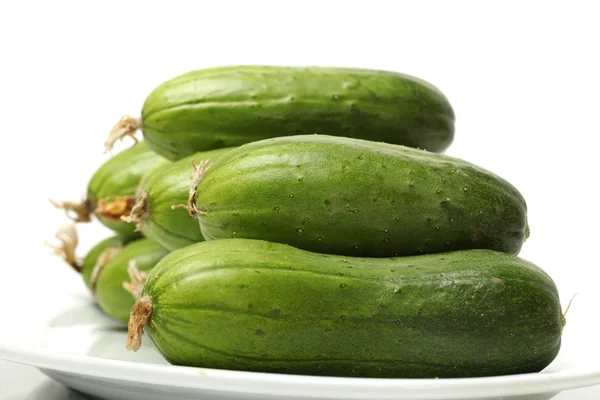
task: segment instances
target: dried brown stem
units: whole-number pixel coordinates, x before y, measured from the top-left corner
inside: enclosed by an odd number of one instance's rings
[[[90,281],[90,289],[94,298],[96,295],[96,290],[98,278],[100,273],[104,268],[118,252],[123,248],[120,244],[119,246],[111,247],[106,249],[101,253],[96,262],[92,270]]]
[[[91,222],[92,205],[90,201],[86,199],[80,202],[69,202],[71,201],[58,202],[52,199],[49,199],[52,205],[58,209],[63,209],[68,217],[75,222]]]
[[[138,300],[141,296],[142,289],[145,282],[148,276],[148,272],[142,272],[137,268],[137,264],[135,260],[130,260],[128,267],[128,273],[131,280],[130,282],[123,282],[122,285],[125,290],[131,293],[135,300]]]
[[[65,262],[73,268],[77,272],[81,273],[82,267],[76,256],[76,249],[78,245],[78,236],[74,224],[65,224],[59,228],[55,235],[60,243],[59,245],[54,245],[48,242],[44,242],[47,246],[53,249],[55,253],[63,258]]]
[[[120,217],[121,220],[130,223],[135,223],[136,231],[140,231],[142,227],[143,221],[143,216],[147,214],[148,210],[148,198],[147,193],[143,192],[135,198],[136,202],[131,208],[129,215],[126,216],[124,215]]]
[[[191,217],[196,217],[201,214],[206,215],[207,212],[198,210],[196,207],[196,195],[198,187],[203,178],[207,168],[211,160],[209,159],[204,159],[199,164],[195,164],[194,160],[192,160],[192,165],[194,169],[194,174],[192,178],[189,191],[188,202],[186,205],[182,204],[171,206],[172,209],[182,208],[186,209]]]
[[[127,350],[138,351],[142,344],[143,329],[147,324],[152,314],[153,309],[150,297],[146,296],[145,297],[138,299],[131,310],[130,317],[128,324],[128,338],[126,344]]]
[[[114,222],[123,222],[122,217],[130,214],[135,204],[136,200],[134,196],[123,196],[120,197],[100,199],[94,211],[98,216]]]
[[[576,292],[571,299],[564,313],[561,312],[560,319],[562,328],[563,326],[563,329],[566,324],[566,317],[568,313],[572,303],[577,294]]]
[[[113,127],[110,132],[104,144],[105,148],[104,154],[111,151],[115,143],[119,140],[123,140],[126,136],[130,136],[134,141],[134,147],[138,141],[135,135],[136,131],[142,127],[141,119],[128,116],[123,116]]]

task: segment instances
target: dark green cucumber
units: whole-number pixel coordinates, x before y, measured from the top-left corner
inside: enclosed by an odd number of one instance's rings
[[[136,189],[144,177],[155,168],[167,164],[168,160],[155,153],[142,141],[132,148],[124,150],[107,160],[93,175],[88,185],[87,196],[91,208],[102,223],[109,228],[121,234],[134,234],[135,227],[130,224],[125,223],[118,217],[131,208]],[[101,207],[98,206],[102,200]]]
[[[130,280],[128,269],[131,261],[134,261],[137,268],[142,273],[149,271],[169,252],[156,242],[148,238],[142,238],[126,245],[105,264],[98,275],[95,287],[95,296],[99,306],[106,314],[115,319],[120,321],[127,322],[129,318],[129,313],[136,300],[132,294],[123,288],[123,283]]]
[[[204,240],[197,220],[193,218],[183,209],[172,207],[187,203],[191,181],[194,171],[192,162],[199,163],[204,160],[210,160],[215,161],[230,149],[219,149],[211,151],[198,153],[157,169],[144,180],[138,189],[135,200],[136,206],[128,220],[137,224],[138,228],[144,235],[153,239],[169,250],[174,250]]]
[[[271,139],[248,144],[232,150],[209,166],[197,189],[196,208],[202,212],[198,216],[205,240],[229,238],[248,238],[283,243],[311,251],[334,254],[375,257],[420,254],[475,248],[483,248],[517,254],[528,234],[526,202],[517,189],[505,180],[486,170],[462,160],[408,147],[361,140],[320,135],[304,135]]]
[[[56,207],[64,209],[75,222],[91,222],[90,215],[94,214],[102,224],[120,234],[138,237],[140,236],[133,225],[125,223],[119,217],[129,213],[134,203],[134,197],[137,187],[145,176],[154,169],[169,162],[169,161],[153,152],[145,142],[140,142],[135,147],[124,150],[109,159],[95,171],[88,184],[86,197],[81,203],[73,202],[53,202]]]
[[[312,253],[285,245],[256,240],[226,239],[201,243],[170,253],[152,270],[132,311],[128,349],[137,350],[141,344],[141,332],[146,322],[145,332],[163,356],[173,364],[222,369],[314,375],[401,378],[470,377],[527,373],[541,371],[554,359],[560,349],[563,320],[558,292],[550,276],[531,263],[512,255],[488,250],[468,250],[436,254],[393,258],[356,258]]]
[[[113,132],[123,131],[118,136],[129,134],[141,127],[145,139],[154,151],[172,160],[179,159],[197,152],[226,147],[234,147],[250,142],[272,137],[315,133],[359,138],[406,145],[441,152],[451,144],[454,134],[454,112],[446,97],[434,86],[416,77],[388,71],[332,67],[298,67],[241,65],[211,68],[186,73],[159,85],[147,98],[143,106],[141,120],[125,119],[118,124]]]

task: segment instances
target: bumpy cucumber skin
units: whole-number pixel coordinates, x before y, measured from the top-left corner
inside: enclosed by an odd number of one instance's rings
[[[182,158],[195,152],[234,146],[272,137],[315,133],[366,139],[423,148],[435,152],[442,152],[451,144],[454,136],[454,112],[446,97],[434,86],[418,78],[394,72],[363,69],[324,67],[230,66],[199,70],[184,74],[161,84],[147,97],[142,110],[143,137],[154,151],[172,160]]]
[[[142,179],[155,168],[168,163],[168,160],[152,151],[145,142],[141,141],[131,148],[122,151],[107,160],[93,175],[88,185],[87,197],[94,209],[99,199],[110,199],[116,197],[135,195],[137,187]],[[138,232],[134,232],[136,226],[126,223],[113,221],[97,216],[100,221],[111,230],[124,235],[140,236]]]
[[[182,208],[172,209],[172,205],[187,204],[191,180],[194,173],[192,161],[197,164],[203,160],[209,159],[214,162],[231,149],[218,149],[205,152],[200,152],[162,167],[154,171],[140,186],[139,193],[146,193],[148,200],[147,212],[142,216],[141,229],[144,235],[153,239],[169,250],[174,250],[204,240],[197,220],[191,217],[188,212]]]
[[[160,352],[173,364],[236,370],[314,375],[403,378],[468,377],[515,374],[541,371],[554,359],[560,348],[562,330],[560,301],[554,282],[545,272],[531,263],[512,255],[488,250],[471,250],[396,258],[356,258],[312,253],[276,243],[241,239],[202,242],[170,253],[152,270],[141,294],[151,300],[153,311],[145,332]]]
[[[127,244],[118,254],[117,253],[99,274],[96,289],[96,297],[100,308],[109,316],[115,319],[127,323],[130,311],[135,302],[135,300],[132,295],[122,287],[123,282],[129,282],[128,268],[130,260],[135,260],[138,270],[145,272],[150,271],[169,251],[165,249],[154,241],[148,238],[143,238]]]
[[[397,145],[321,135],[304,135],[269,139],[235,148],[209,167],[199,187],[196,204],[198,209],[207,213],[198,216],[205,240],[229,238],[247,238],[283,243],[311,251],[333,254],[376,257],[413,255],[474,248],[482,248],[518,254],[527,234],[526,202],[518,191],[507,181],[486,170],[456,158]]]
[[[103,240],[90,249],[83,261],[81,272],[85,283],[88,288],[90,288],[91,275],[100,255],[109,248],[119,248],[124,246],[131,241],[136,239],[135,237],[130,235],[114,235]]]

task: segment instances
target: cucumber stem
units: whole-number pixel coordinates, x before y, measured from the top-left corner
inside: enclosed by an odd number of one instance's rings
[[[121,197],[111,198],[110,200],[104,199],[100,199],[94,211],[98,216],[114,222],[123,222],[122,217],[130,214],[135,204],[135,196],[123,196]]]
[[[138,351],[142,344],[142,336],[144,327],[146,326],[153,311],[152,303],[149,297],[145,295],[145,297],[138,299],[131,310],[130,317],[128,324],[128,336],[126,344],[127,349],[133,351]]]
[[[110,261],[122,248],[122,246],[114,246],[106,249],[101,253],[96,262],[92,270],[89,286],[92,294],[95,299],[96,296],[96,290],[98,278],[100,273],[103,269]]]
[[[82,267],[76,256],[76,249],[78,245],[78,236],[75,228],[75,224],[65,224],[59,228],[55,235],[60,243],[58,246],[45,241],[45,245],[53,249],[55,253],[63,258],[65,262],[73,268],[77,272],[81,273]]]
[[[572,303],[577,294],[576,292],[571,299],[564,313],[561,312],[560,319],[562,328],[563,326],[563,329],[566,324],[566,317],[568,313]]]
[[[131,200],[136,202],[130,209],[129,215],[125,216],[124,214],[120,216],[120,219],[125,222],[131,223],[135,223],[136,228],[135,231],[140,231],[142,227],[143,222],[142,217],[147,214],[148,210],[148,198],[147,193],[143,192]]]
[[[207,168],[211,160],[209,159],[201,160],[199,164],[195,164],[194,160],[192,160],[192,165],[194,169],[194,174],[192,178],[190,187],[189,192],[188,201],[187,205],[182,204],[176,205],[172,205],[171,209],[183,208],[187,210],[190,216],[194,218],[201,214],[206,216],[207,212],[198,210],[196,207],[196,195],[198,187],[204,176]]]
[[[147,272],[141,272],[137,267],[137,262],[134,260],[130,260],[128,267],[128,273],[131,280],[130,282],[123,282],[122,287],[132,295],[136,301],[141,297],[141,292],[144,284],[147,278],[148,274]]]
[[[92,213],[92,206],[91,202],[87,199],[80,202],[71,202],[69,201],[59,202],[49,199],[50,203],[57,209],[63,209],[68,217],[75,222],[91,222],[90,214]]]
[[[138,140],[135,136],[136,131],[142,127],[141,118],[136,118],[129,116],[123,116],[113,127],[110,132],[104,143],[105,149],[104,153],[111,151],[118,140],[123,140],[126,136],[130,136],[134,141],[134,146],[137,144]]]

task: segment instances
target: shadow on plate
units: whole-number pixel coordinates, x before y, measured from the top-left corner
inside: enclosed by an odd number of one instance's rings
[[[89,347],[85,354],[87,356],[117,360],[131,361],[133,362],[170,365],[152,346],[143,346],[138,352],[133,352],[126,349],[125,345],[127,337],[127,326],[110,326],[112,327],[101,328],[98,330],[99,336]]]
[[[77,301],[73,307],[69,308],[58,314],[51,320],[49,322],[49,326],[53,328],[62,327],[70,327],[84,325],[94,325],[98,324],[113,327],[125,326],[125,324],[114,320],[104,314],[95,302],[90,299],[86,299],[86,301]]]
[[[47,380],[47,381],[38,386],[25,400],[86,400],[97,399],[88,395],[85,395],[67,387],[53,380]]]

